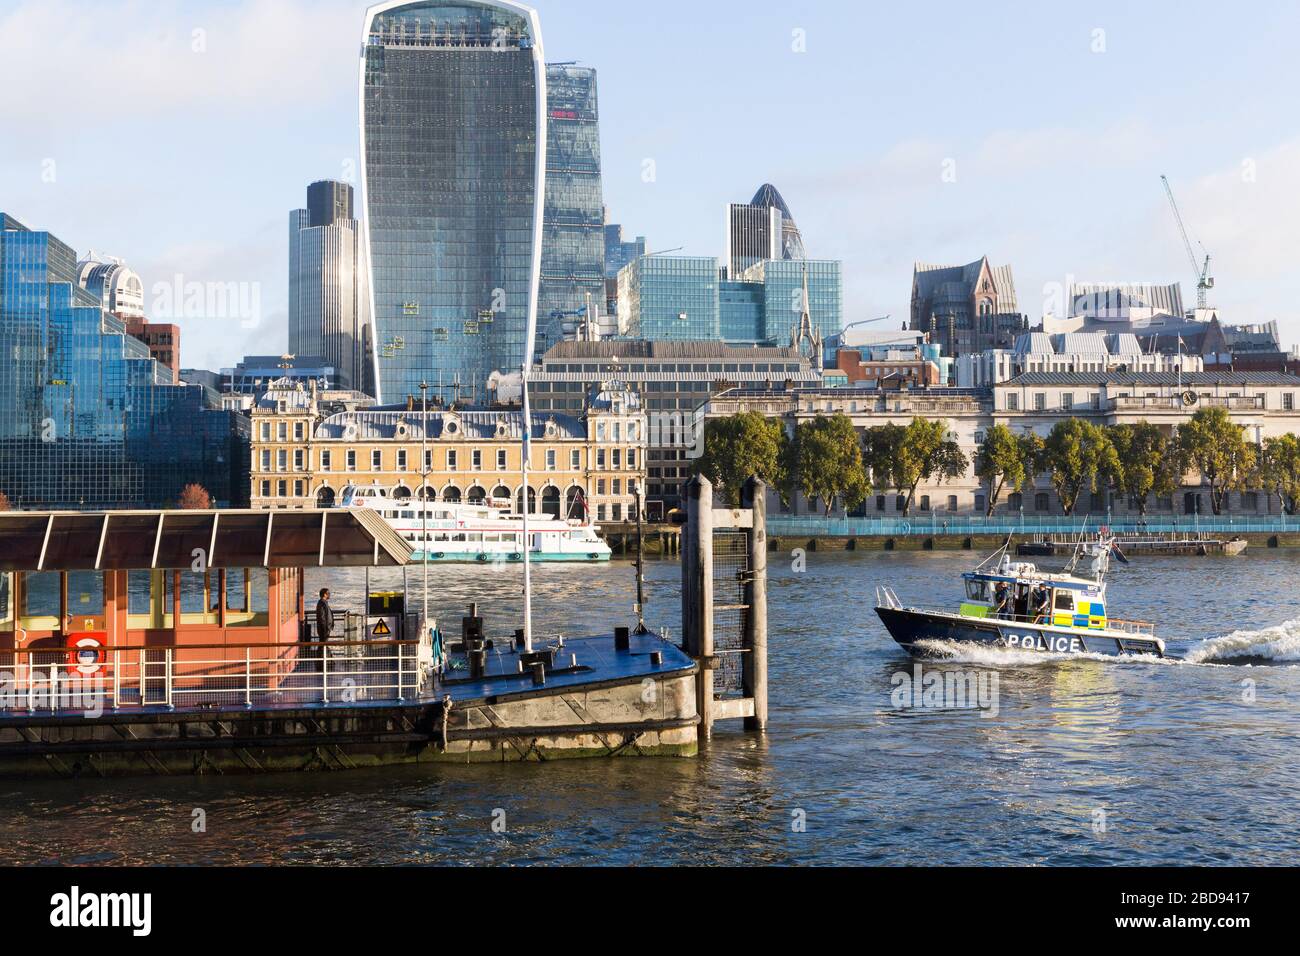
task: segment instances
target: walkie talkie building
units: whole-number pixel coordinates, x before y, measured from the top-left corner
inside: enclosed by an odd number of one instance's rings
[[[418,395],[423,380],[445,401],[482,399],[491,372],[520,369],[527,339],[536,326],[546,174],[547,96],[545,64],[538,16],[534,10],[508,0],[401,0],[373,6],[366,14],[361,69],[362,178],[364,225],[370,264],[376,383],[381,401],[393,404]]]

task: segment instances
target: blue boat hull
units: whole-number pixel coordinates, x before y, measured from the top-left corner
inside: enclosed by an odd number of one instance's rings
[[[889,633],[899,645],[915,656],[927,656],[927,648],[916,646],[922,642],[932,641],[1057,654],[1093,654],[1120,657],[1139,655],[1165,657],[1162,644],[1155,638],[1097,632],[1083,633],[1057,628],[991,619],[977,619],[905,609],[878,607],[877,612]]]

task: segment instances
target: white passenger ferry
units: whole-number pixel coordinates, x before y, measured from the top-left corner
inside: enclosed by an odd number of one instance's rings
[[[493,499],[480,504],[425,502],[413,498],[398,500],[390,497],[385,488],[349,486],[341,493],[341,508],[364,508],[378,513],[392,528],[415,548],[412,561],[464,563],[522,562],[525,549],[523,539],[523,516],[513,512],[509,502]],[[598,536],[596,526],[587,521],[567,521],[545,514],[529,515],[529,552],[531,562],[599,562],[611,560],[612,551]]]

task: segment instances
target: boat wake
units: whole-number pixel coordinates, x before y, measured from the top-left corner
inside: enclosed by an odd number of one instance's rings
[[[1050,665],[1064,662],[1093,661],[1111,664],[1173,664],[1179,662],[1172,659],[1145,655],[1117,656],[1092,653],[1056,653],[1006,648],[962,642],[935,640],[923,640],[915,643],[914,648],[925,657],[945,662],[962,663],[991,668],[1012,668]]]
[[[1300,663],[1300,618],[1260,630],[1240,630],[1224,636],[1206,640],[1188,650],[1185,658],[1188,662],[1195,663],[1242,665],[1280,665]]]

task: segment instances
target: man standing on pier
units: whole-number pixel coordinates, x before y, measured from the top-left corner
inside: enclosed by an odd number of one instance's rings
[[[321,590],[319,600],[315,610],[317,639],[320,644],[320,653],[322,661],[326,652],[326,644],[331,639],[334,622],[334,614],[329,604],[330,592],[327,588]]]

